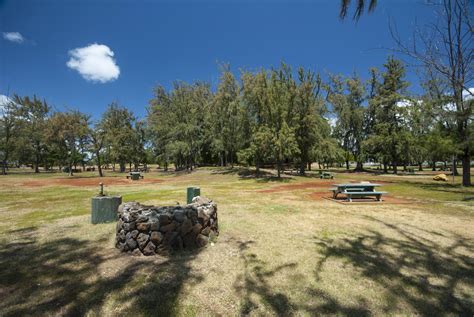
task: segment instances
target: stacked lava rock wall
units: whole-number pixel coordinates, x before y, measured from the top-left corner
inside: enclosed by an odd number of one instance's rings
[[[130,202],[120,205],[118,212],[118,220],[116,234],[116,247],[123,252],[130,252],[136,255],[153,255],[159,253],[166,253],[172,250],[191,249],[205,246],[212,236],[218,235],[217,208],[216,204],[212,201],[203,197],[195,197],[192,203],[185,206],[167,206],[163,207],[147,206],[134,202]]]

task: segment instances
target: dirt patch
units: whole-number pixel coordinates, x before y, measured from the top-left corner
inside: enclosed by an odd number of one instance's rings
[[[268,193],[283,192],[315,188],[326,188],[328,189],[338,182],[331,178],[326,180],[322,180],[310,182],[293,184],[281,185],[273,187],[269,189],[261,190],[256,191],[262,193]],[[382,185],[391,183],[386,181],[370,180],[366,180],[369,182],[378,184]],[[350,180],[352,181],[344,181],[344,183],[358,183],[361,181]]]
[[[354,198],[352,202],[348,202],[344,196],[338,197],[337,199],[333,199],[332,194],[328,192],[314,192],[307,196],[312,200],[320,200],[324,199],[332,201],[343,204],[359,204],[357,203],[364,204],[420,204],[420,202],[415,200],[407,199],[398,197],[394,197],[389,195],[382,197],[382,201],[380,202],[372,198],[366,198],[356,199]]]
[[[105,185],[119,185],[142,184],[149,184],[160,183],[164,180],[150,178],[146,178],[135,181],[128,179],[124,178],[116,177],[107,177],[99,178],[101,177],[73,178],[59,178],[43,179],[31,180],[25,181],[20,183],[21,186],[30,187],[57,186],[57,185],[64,186],[89,187],[93,187],[98,186],[101,181]]]

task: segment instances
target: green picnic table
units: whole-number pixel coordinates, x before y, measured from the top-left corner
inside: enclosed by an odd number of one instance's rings
[[[130,172],[128,176],[126,176],[127,180],[129,178],[132,180],[139,180],[141,177],[143,180],[144,176],[139,172]]]
[[[333,193],[333,199],[337,198],[338,194],[342,194],[346,195],[348,201],[352,203],[352,198],[360,198],[374,196],[377,201],[382,201],[382,195],[388,193],[381,191],[376,191],[375,188],[383,185],[372,183],[348,183],[346,184],[335,184],[336,187],[330,189]]]
[[[328,172],[323,172],[321,173],[320,174],[320,179],[334,179],[334,175],[332,173]]]

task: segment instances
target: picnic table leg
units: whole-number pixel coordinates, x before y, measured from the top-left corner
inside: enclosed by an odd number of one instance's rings
[[[348,201],[351,202],[352,202],[352,195],[348,194],[347,197]]]
[[[381,196],[383,195],[378,195],[376,196],[377,200],[377,201],[381,202],[382,201]]]

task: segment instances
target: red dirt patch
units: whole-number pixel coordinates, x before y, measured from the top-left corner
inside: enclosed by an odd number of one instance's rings
[[[115,185],[144,184],[149,184],[160,183],[164,181],[159,179],[147,178],[136,181],[126,179],[124,175],[124,178],[114,177],[107,177],[99,178],[101,177],[79,178],[59,178],[43,179],[31,180],[20,182],[21,186],[30,187],[34,187],[53,186],[58,185],[65,186],[88,187],[93,187],[98,186],[101,181],[105,185]]]
[[[326,179],[328,180],[323,180],[311,182],[293,184],[281,185],[273,187],[269,189],[261,190],[256,191],[262,193],[267,193],[284,192],[304,189],[319,188],[326,188],[328,189],[334,185],[337,181],[333,179]],[[386,181],[370,180],[366,180],[372,183],[376,183],[382,185],[391,183]],[[358,183],[361,181],[348,181],[351,183]]]
[[[351,202],[346,201],[344,196],[338,197],[337,199],[333,199],[331,193],[325,192],[314,192],[307,196],[312,200],[320,200],[324,199],[343,204],[359,204],[357,203],[366,204],[419,204],[420,202],[413,200],[403,198],[395,197],[388,195],[382,197],[382,202],[379,202],[374,199],[369,198],[365,199],[355,199]]]

